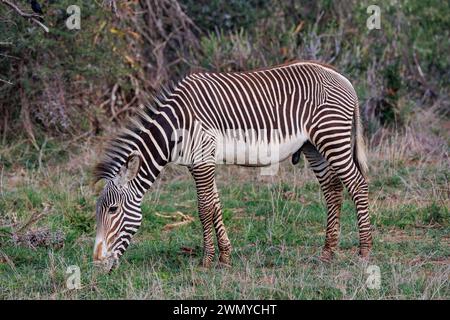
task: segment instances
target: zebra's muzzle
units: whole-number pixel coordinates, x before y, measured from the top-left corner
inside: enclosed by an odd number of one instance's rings
[[[106,241],[97,238],[95,243],[94,248],[93,258],[94,262],[101,262],[109,258],[112,254],[109,252],[108,251],[108,247]]]
[[[118,258],[116,255],[107,252],[107,247],[105,242],[101,240],[102,241],[96,241],[94,248],[94,257],[93,255],[94,265],[95,265],[102,268],[103,269],[108,272],[118,266]]]

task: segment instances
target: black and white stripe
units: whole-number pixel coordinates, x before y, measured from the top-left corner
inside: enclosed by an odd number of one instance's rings
[[[107,156],[96,168],[97,179],[105,178],[109,181],[98,204],[97,215],[103,217],[109,208],[120,199],[120,211],[115,218],[101,218],[98,222],[103,233],[100,238],[115,238],[114,242],[104,251],[117,256],[122,254],[140,223],[140,202],[164,166],[170,162],[187,166],[195,180],[197,188],[199,212],[204,231],[204,251],[203,265],[210,266],[214,256],[213,227],[217,235],[221,262],[229,265],[231,246],[222,219],[222,213],[214,176],[216,165],[220,163],[259,166],[268,165],[260,157],[259,152],[263,150],[276,151],[276,162],[281,161],[291,156],[294,163],[298,161],[300,151],[304,153],[320,183],[326,199],[328,211],[327,230],[323,258],[329,260],[338,243],[339,219],[343,187],[348,189],[356,205],[360,235],[360,254],[367,257],[372,246],[368,208],[368,190],[364,175],[367,169],[360,121],[357,95],[347,79],[330,67],[313,62],[296,62],[268,69],[245,72],[223,73],[197,73],[187,76],[176,86],[155,99],[155,106],[145,109],[115,138],[106,152]],[[139,157],[139,170],[128,180],[123,178],[127,170],[127,163],[134,160]],[[352,137],[352,128],[356,128],[356,136]]]

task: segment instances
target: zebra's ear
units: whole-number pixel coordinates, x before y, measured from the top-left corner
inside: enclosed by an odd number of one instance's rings
[[[136,177],[140,168],[141,164],[141,158],[140,154],[136,151],[133,151],[128,157],[128,158],[119,171],[115,180],[116,185],[123,186]]]

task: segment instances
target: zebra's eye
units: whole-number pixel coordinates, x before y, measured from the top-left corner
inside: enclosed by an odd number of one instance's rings
[[[109,207],[109,213],[116,213],[118,209],[118,206],[112,205],[114,206]]]

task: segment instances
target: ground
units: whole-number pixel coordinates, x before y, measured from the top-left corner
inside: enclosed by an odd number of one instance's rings
[[[217,178],[223,207],[225,223],[233,246],[232,267],[227,269],[213,268],[208,270],[199,267],[202,253],[202,231],[197,215],[195,186],[185,167],[169,166],[145,198],[143,205],[143,223],[131,246],[121,260],[120,267],[109,274],[102,273],[92,262],[95,223],[94,206],[100,185],[90,186],[90,169],[98,156],[98,150],[85,146],[70,154],[48,144],[47,154],[19,161],[2,169],[0,188],[0,299],[135,299],[367,299],[450,299],[450,258],[449,189],[450,166],[442,154],[416,157],[410,154],[407,146],[400,148],[392,142],[372,148],[369,157],[371,165],[369,176],[370,208],[374,239],[373,253],[369,262],[361,261],[357,255],[358,237],[354,207],[347,193],[343,207],[340,246],[334,261],[328,264],[318,260],[325,236],[326,211],[318,183],[303,160],[295,167],[288,162],[282,164],[278,174],[272,177],[261,176],[259,169],[224,166],[219,168]],[[25,244],[15,244],[10,235],[26,223],[32,217],[41,218],[26,228],[30,231],[48,228],[52,232],[63,232],[65,239],[62,247],[49,245],[31,248]],[[71,273],[66,273],[68,266],[80,267],[81,289],[68,290],[66,282]],[[367,287],[368,266],[379,266],[381,285],[378,290]],[[171,228],[166,226],[183,219],[177,212],[193,217],[195,221]],[[54,163],[43,161],[52,157],[62,158]],[[8,150],[8,154],[27,154],[23,151]],[[29,161],[38,164],[30,167]]]

